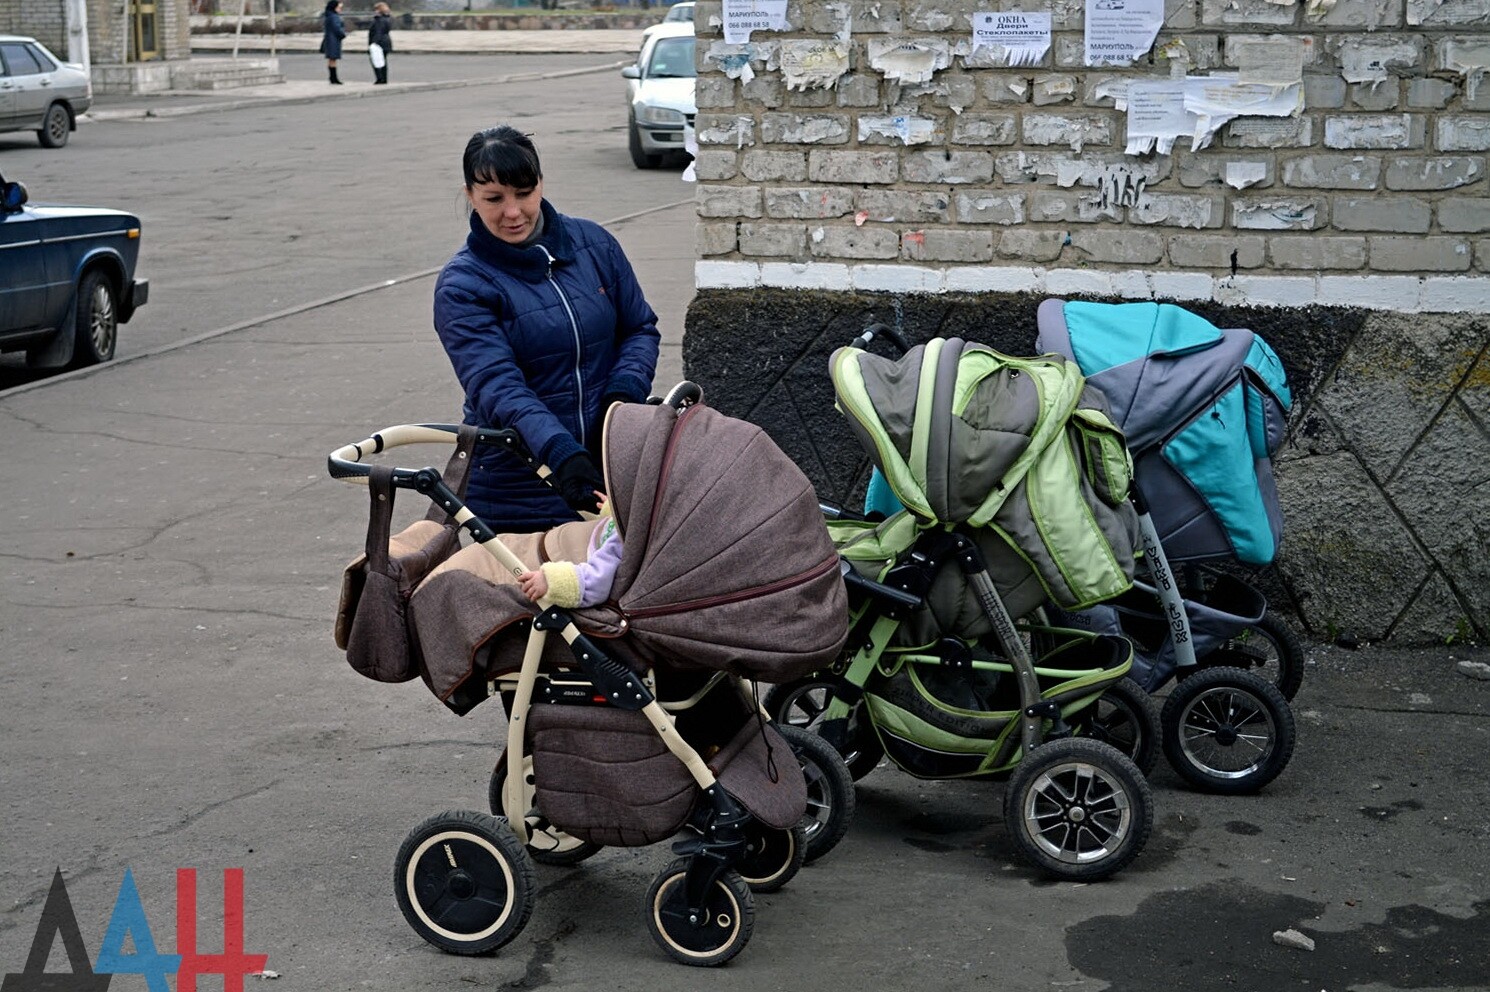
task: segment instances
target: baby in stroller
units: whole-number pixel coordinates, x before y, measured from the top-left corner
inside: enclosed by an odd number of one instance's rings
[[[844,590],[810,483],[760,429],[702,406],[695,391],[675,405],[617,404],[607,414],[603,461],[614,512],[614,539],[594,540],[610,519],[577,522],[537,535],[497,535],[472,513],[436,470],[382,469],[393,487],[421,491],[476,543],[446,556],[415,583],[407,602],[409,636],[426,686],[460,714],[495,694],[508,703],[507,743],[492,780],[492,799],[506,820],[468,810],[437,814],[410,832],[396,858],[395,893],[404,917],[425,940],[455,954],[498,949],[523,930],[537,889],[532,861],[574,865],[606,845],[641,846],[676,836],[677,856],[655,879],[645,901],[648,929],[666,953],[685,964],[716,965],[733,958],[751,937],[754,892],[782,887],[809,856],[808,828],[830,847],[846,829],[850,807],[840,804],[831,823],[804,822],[809,776],[849,779],[837,755],[814,738],[767,722],[747,681],[792,679],[836,657],[847,634]],[[330,472],[351,482],[369,478],[363,455],[406,443],[455,440],[455,427],[403,425],[333,453]],[[592,561],[608,542],[617,553],[607,597],[593,605],[564,608],[556,600],[563,562]],[[514,445],[512,432],[476,431],[477,443]],[[389,550],[407,546],[403,532],[386,541]]]
[[[568,608],[597,606],[608,599],[622,553],[619,530],[609,515],[608,496],[597,490],[595,496],[599,504],[601,522],[592,533],[588,555],[582,562],[550,561],[542,563],[538,569],[525,572],[516,577],[524,595],[535,602],[546,598],[555,605]]]

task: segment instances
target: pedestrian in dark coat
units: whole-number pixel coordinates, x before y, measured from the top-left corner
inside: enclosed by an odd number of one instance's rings
[[[386,2],[374,3],[374,16],[369,30],[368,43],[369,58],[373,68],[375,77],[374,84],[384,84],[388,83],[387,57],[393,50],[390,34],[391,28],[391,10]]]
[[[323,16],[323,40],[319,49],[326,56],[330,84],[341,85],[337,71],[337,63],[341,56],[342,41],[346,33],[340,12],[342,8],[342,0],[327,0]]]
[[[465,423],[515,429],[538,460],[552,469],[555,488],[542,483],[518,458],[492,445],[481,448],[470,475],[467,500],[472,510],[501,533],[545,530],[598,506],[595,492],[606,490],[598,459],[605,414],[613,402],[643,402],[650,389],[660,347],[656,319],[617,240],[596,223],[560,214],[544,197],[539,158],[530,138],[508,125],[475,133],[466,146],[463,161],[465,192],[472,209],[467,242],[441,271],[434,293],[434,325],[463,389]]]

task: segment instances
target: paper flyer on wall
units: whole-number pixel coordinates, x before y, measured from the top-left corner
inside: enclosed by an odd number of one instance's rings
[[[1278,117],[1294,116],[1302,107],[1301,84],[1297,83],[1283,88],[1253,83],[1242,83],[1237,74],[1219,74],[1208,77],[1187,77],[1184,81],[1185,89],[1184,108],[1197,118],[1192,140],[1192,150],[1199,150],[1207,146],[1215,132],[1225,123],[1239,116]]]
[[[1179,137],[1193,135],[1197,122],[1196,116],[1185,109],[1186,84],[1184,80],[1133,80],[1127,85],[1127,144],[1124,152],[1132,156],[1156,150],[1161,155],[1170,154],[1175,140]]]
[[[749,41],[752,31],[759,30],[781,31],[786,29],[786,18],[787,0],[723,0],[722,8],[724,41],[730,44],[740,44]]]
[[[983,47],[1002,54],[1003,64],[1013,67],[1037,65],[1049,50],[1051,43],[1051,15],[1049,11],[1031,12],[1010,11],[1006,12],[977,12],[972,17],[973,52]]]
[[[1085,0],[1085,64],[1089,66],[1130,64],[1148,52],[1156,38],[1164,20],[1164,0]]]
[[[1275,87],[1285,87],[1301,82],[1307,52],[1312,39],[1284,37],[1271,39],[1243,40],[1237,42],[1239,75],[1240,82],[1260,84]]]

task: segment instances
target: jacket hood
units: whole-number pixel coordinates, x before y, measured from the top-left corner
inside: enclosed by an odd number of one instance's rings
[[[518,248],[497,238],[486,228],[479,215],[473,209],[469,217],[470,231],[466,242],[470,250],[488,264],[513,273],[530,282],[540,282],[548,275],[550,254],[555,265],[567,264],[573,257],[572,243],[562,218],[545,198],[540,206],[544,222],[543,234],[536,243],[525,248]]]

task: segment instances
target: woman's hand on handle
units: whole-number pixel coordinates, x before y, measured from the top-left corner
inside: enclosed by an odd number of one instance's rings
[[[596,495],[604,486],[603,476],[590,455],[584,451],[571,456],[553,470],[553,481],[557,490],[568,506],[577,512],[598,513],[600,505]]]

